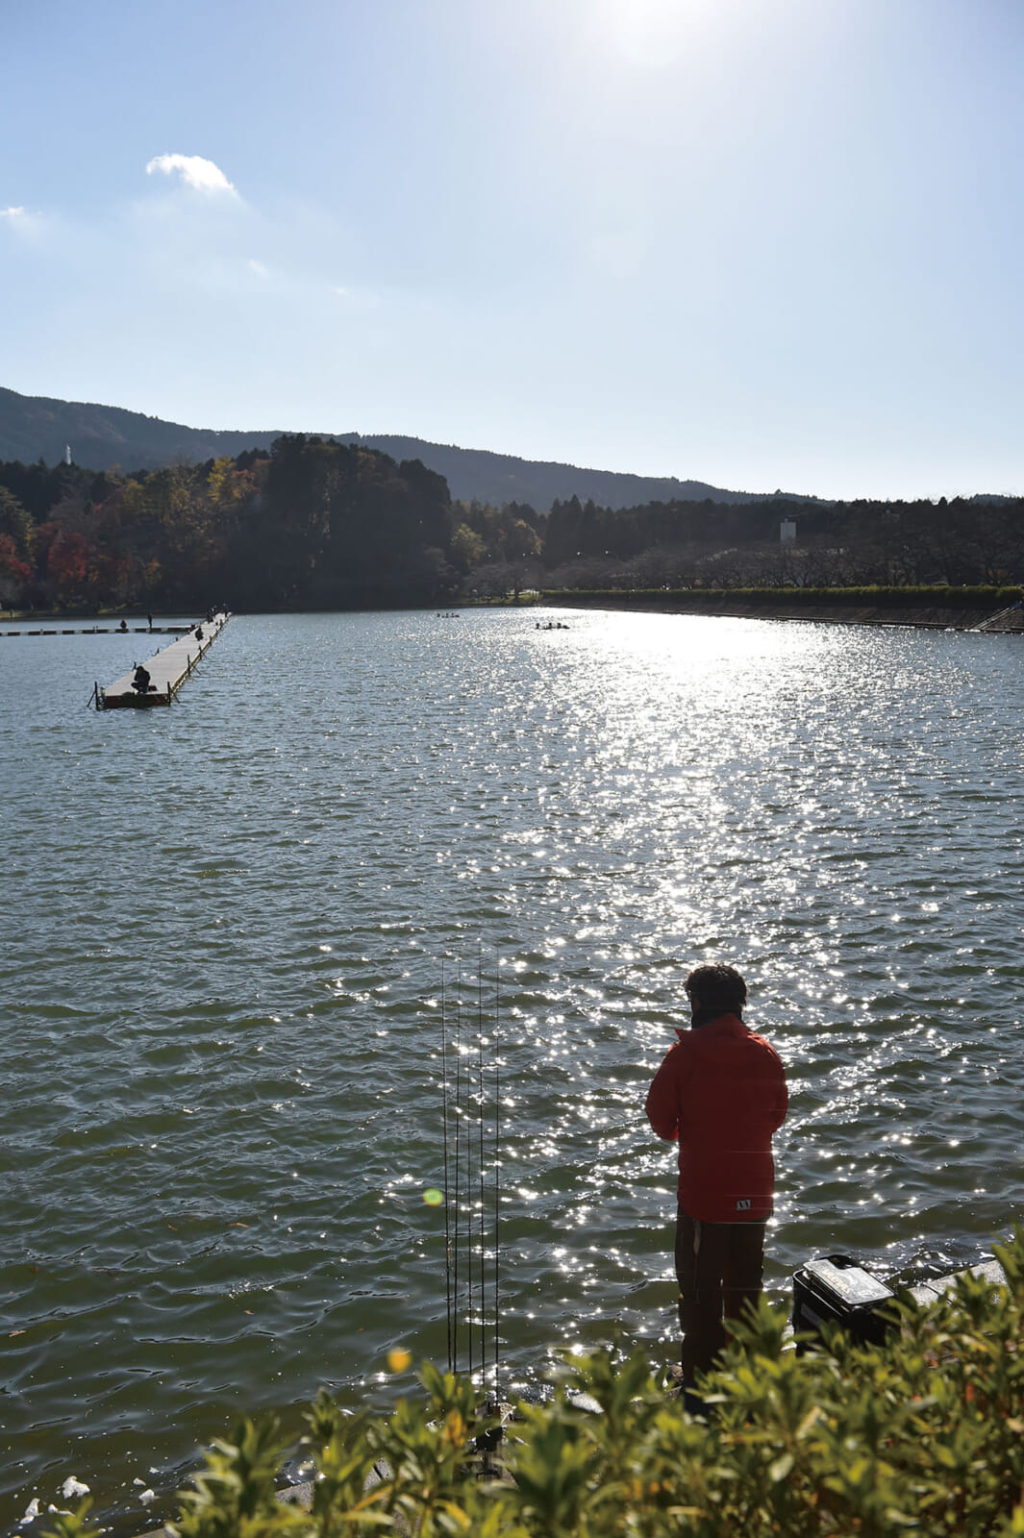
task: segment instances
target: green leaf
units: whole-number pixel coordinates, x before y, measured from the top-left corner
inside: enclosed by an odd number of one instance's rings
[[[773,1461],[769,1468],[769,1477],[773,1483],[777,1483],[786,1478],[794,1466],[795,1458],[793,1452],[786,1452]]]

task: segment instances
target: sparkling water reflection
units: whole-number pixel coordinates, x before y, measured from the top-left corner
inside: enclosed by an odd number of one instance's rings
[[[538,632],[536,612],[500,611],[444,620],[425,614],[235,618],[171,712],[91,714],[84,708],[92,681],[123,673],[135,640],[116,636],[3,640],[5,919],[0,1289],[5,1363],[0,1518],[15,1521],[35,1494],[46,1504],[69,1472],[91,1484],[103,1510],[144,1526],[234,1407],[274,1406],[289,1421],[322,1381],[352,1401],[370,1392],[392,1346],[444,1357],[443,1216],[422,1194],[442,1183],[438,998],[442,957],[471,979],[501,959],[505,1313],[508,1363],[520,1383],[537,1378],[558,1343],[606,1339],[615,1324],[668,1353],[674,1313],[669,1257],[674,1162],[643,1122],[642,1094],[680,1016],[681,979],[696,960],[730,957],[749,977],[753,1020],[777,1043],[790,1071],[793,1110],[777,1144],[781,1180],[768,1275],[776,1288],[810,1251],[843,1247],[888,1271],[971,1259],[1022,1210],[1020,648],[1018,639],[619,614],[573,614],[568,631]],[[159,1492],[144,1519],[138,1492]]]

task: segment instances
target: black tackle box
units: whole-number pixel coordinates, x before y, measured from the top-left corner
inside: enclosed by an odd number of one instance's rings
[[[836,1254],[809,1260],[793,1274],[793,1329],[798,1332],[818,1332],[825,1322],[838,1324],[858,1342],[864,1344],[882,1344],[890,1325],[881,1312],[894,1295],[889,1287],[864,1269],[851,1257]]]

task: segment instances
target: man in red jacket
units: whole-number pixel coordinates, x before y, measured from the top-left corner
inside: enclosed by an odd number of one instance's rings
[[[677,1030],[678,1041],[670,1048],[648,1092],[645,1112],[659,1138],[679,1141],[679,1171],[675,1261],[680,1293],[683,1384],[691,1390],[698,1372],[708,1371],[725,1340],[724,1320],[738,1318],[748,1302],[756,1302],[762,1287],[764,1230],[773,1205],[774,1171],[770,1139],[787,1114],[785,1072],[777,1053],[764,1038],[751,1032],[741,1019],[748,993],[743,978],[731,966],[699,966],[684,983],[691,1010],[691,1030]]]

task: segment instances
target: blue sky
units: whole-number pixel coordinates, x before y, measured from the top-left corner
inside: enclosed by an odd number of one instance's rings
[[[1024,5],[1014,0],[273,0],[0,0],[0,383],[21,392],[111,403],[203,427],[388,432],[618,470],[692,477],[740,489],[891,497],[1024,490],[1024,91]]]

